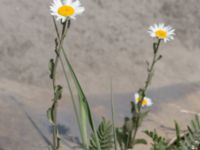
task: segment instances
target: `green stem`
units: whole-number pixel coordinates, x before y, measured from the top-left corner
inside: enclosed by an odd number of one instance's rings
[[[132,138],[132,132],[134,131],[130,131],[128,134],[128,138],[127,142],[125,146],[125,150],[129,149],[127,148],[132,148],[132,144],[128,142],[130,142]]]
[[[141,88],[140,98],[138,106],[138,109],[136,121],[136,127],[133,133],[133,135],[132,140],[135,141],[137,132],[139,128],[140,115],[139,115],[141,110],[142,104],[143,101],[146,94],[147,89],[150,84],[152,78],[154,67],[157,61],[158,61],[157,57],[158,51],[160,44],[161,40],[159,38],[158,41],[154,50],[154,54],[152,62],[149,69],[149,65],[148,68],[148,73],[144,88],[142,90]],[[134,143],[133,146],[134,148]]]
[[[56,56],[54,64],[54,67],[52,75],[52,83],[54,95],[55,98],[56,82],[56,73],[58,61],[60,54],[60,48],[63,42],[66,32],[66,24],[67,23],[63,24],[62,35],[61,40],[59,42],[58,48],[56,48]],[[57,99],[54,103],[53,116],[53,123],[54,121],[53,130],[53,150],[57,150],[57,144],[58,146],[57,139],[57,131],[58,133],[57,124],[57,107],[58,103]],[[56,29],[56,32],[58,32],[58,29]],[[55,24],[55,19],[54,22]]]
[[[153,71],[155,64],[157,61],[157,56],[158,52],[157,54],[160,44],[161,40],[159,38],[156,49],[154,54],[152,63],[149,69],[148,70],[149,73],[148,74],[147,81],[146,79],[144,90],[144,92],[145,94],[148,87],[150,84]]]
[[[112,77],[111,80],[110,86],[111,92],[111,103],[112,117],[113,130],[114,140],[114,146],[115,150],[117,150],[117,139],[115,129],[115,113],[114,108],[113,95],[112,82]]]
[[[76,106],[75,100],[73,94],[69,80],[66,70],[64,66],[64,63],[61,57],[59,57],[59,59],[61,63],[62,69],[64,73],[64,74],[67,84],[70,94],[72,100],[73,106],[75,112],[76,118],[78,124],[79,130],[81,134],[82,141],[85,141],[86,139],[85,140],[82,133],[83,133],[81,126],[81,123],[77,107]],[[53,19],[54,23],[54,25],[57,35],[57,39],[60,41],[61,40],[60,37],[58,30],[57,23],[56,25],[55,19]],[[61,49],[63,49],[63,45],[61,45]]]
[[[75,74],[71,65],[63,48],[61,44],[61,47],[60,46],[59,50],[60,52],[60,48],[61,48],[61,49],[64,55],[65,60],[67,64],[73,79],[75,83],[75,85],[78,91],[79,94],[80,92],[81,101],[84,103],[86,108],[88,112],[89,121],[93,132],[94,132],[97,143],[97,146],[98,150],[100,150],[100,145],[97,133],[96,134],[96,129],[95,129],[92,116],[90,110],[89,105],[86,98],[84,93]],[[87,148],[87,144],[86,142],[82,143],[84,144],[84,149],[89,149]],[[84,138],[81,140],[85,141],[88,139],[84,139]],[[84,131],[83,132],[81,127],[81,133],[85,132]],[[57,36],[59,37],[59,35],[57,32]],[[59,38],[58,39],[60,42]]]

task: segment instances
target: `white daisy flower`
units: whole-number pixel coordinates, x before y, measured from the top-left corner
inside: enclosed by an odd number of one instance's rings
[[[153,103],[151,99],[146,97],[145,96],[142,102],[142,107],[149,107],[153,105]],[[137,104],[138,104],[140,100],[139,95],[137,92],[135,95],[134,103]]]
[[[148,31],[151,37],[155,37],[159,39],[164,40],[164,42],[167,42],[174,39],[175,32],[175,28],[174,30],[171,26],[165,26],[165,24],[163,23],[159,23],[161,24],[155,24],[152,26],[150,26]]]
[[[74,19],[76,19],[76,16],[82,14],[84,12],[85,8],[81,6],[81,4],[79,0],[53,0],[53,2],[50,7],[51,13],[51,15],[55,16],[56,18],[57,16],[57,20],[62,20],[60,21],[65,22],[68,17]]]

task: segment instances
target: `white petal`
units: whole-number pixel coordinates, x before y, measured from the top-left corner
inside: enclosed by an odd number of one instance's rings
[[[79,7],[81,4],[79,0],[75,0],[72,4],[72,6],[77,7]]]
[[[62,24],[63,23],[66,21],[67,17],[62,17],[61,22],[62,20]]]
[[[76,17],[74,15],[69,17],[72,18],[70,19],[76,20]]]
[[[85,8],[84,7],[80,7],[76,10],[76,14],[78,14],[78,15],[83,13],[85,10]]]
[[[65,5],[71,5],[73,2],[73,0],[64,0],[63,3]]]
[[[134,97],[135,95],[135,99],[138,99],[139,98],[139,94],[137,93],[135,93]]]

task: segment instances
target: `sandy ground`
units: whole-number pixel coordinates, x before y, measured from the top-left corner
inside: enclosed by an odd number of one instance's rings
[[[0,130],[0,150],[14,150],[12,149],[22,150],[27,149],[34,150],[38,149],[45,150],[50,143],[51,145],[51,135],[50,126],[46,117],[46,111],[50,105],[51,93],[49,90],[12,81],[5,79],[1,79],[0,91],[0,119],[1,123]],[[180,84],[152,89],[148,93],[154,100],[154,105],[151,112],[144,122],[138,137],[144,137],[148,139],[149,143],[152,142],[141,132],[145,129],[151,130],[155,129],[162,135],[169,139],[174,137],[174,119],[176,119],[184,129],[186,124],[188,123],[191,117],[199,111],[199,102],[198,98],[200,94],[199,90],[200,86],[200,82],[195,83]],[[74,142],[80,142],[75,138],[79,136],[72,104],[68,96],[64,94],[64,98],[60,101],[59,110],[59,127],[62,138],[62,149],[72,149],[77,150],[76,145],[72,144]],[[106,116],[107,119],[110,119],[110,103],[109,99],[110,95],[87,95],[95,117],[96,125],[100,120],[102,116]],[[119,93],[114,95],[114,99],[116,115],[116,123],[119,127],[125,116],[129,115],[129,104],[132,93]],[[137,150],[148,149],[149,145],[144,147],[137,147]]]
[[[199,111],[199,90],[200,84],[199,80],[200,68],[199,53],[200,47],[199,41],[200,33],[200,26],[199,22],[200,16],[200,1],[196,0],[165,0],[161,1],[155,0],[127,0],[123,1],[117,0],[113,1],[99,0],[83,0],[82,3],[86,8],[86,12],[75,21],[73,21],[64,45],[82,85],[89,99],[97,118],[99,118],[103,115],[109,116],[110,112],[108,106],[110,95],[110,79],[113,78],[113,88],[118,118],[117,122],[119,125],[125,115],[129,112],[128,104],[135,91],[142,86],[146,76],[145,71],[145,60],[150,60],[152,55],[152,40],[147,33],[148,27],[154,23],[160,22],[164,22],[173,26],[176,30],[176,37],[174,41],[167,44],[162,44],[160,52],[164,56],[162,60],[156,67],[156,73],[148,94],[154,101],[154,106],[152,112],[143,127],[151,129],[158,128],[161,134],[171,137],[173,132],[173,120],[176,119],[183,125],[190,119],[193,114]],[[55,34],[51,17],[49,13],[49,0],[44,1],[38,0],[33,1],[21,0],[16,1],[0,0],[0,70],[1,74],[0,79],[0,113],[0,150],[33,150],[46,148],[51,139],[47,138],[50,134],[48,124],[46,117],[46,109],[50,106],[51,92],[51,85],[48,76],[48,60],[54,55],[53,51]],[[64,145],[78,135],[77,128],[74,126],[75,122],[74,115],[68,95],[65,89],[65,97],[61,103],[66,105],[61,105],[59,117],[63,128]],[[59,75],[59,82],[64,83],[63,76]],[[149,148],[137,148],[139,150]]]

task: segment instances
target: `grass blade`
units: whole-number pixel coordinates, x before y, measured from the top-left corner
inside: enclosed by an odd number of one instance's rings
[[[81,107],[82,107],[88,118],[81,118],[84,119],[88,119],[89,121],[90,126],[92,130],[93,131],[97,142],[98,148],[98,150],[101,150],[99,141],[96,130],[94,124],[90,108],[86,97],[78,80],[73,69],[63,48],[62,47],[62,52],[63,54],[71,75],[77,90],[79,98],[80,106]],[[86,130],[87,126],[84,126],[83,129],[83,131]],[[84,121],[83,119],[82,121]]]

